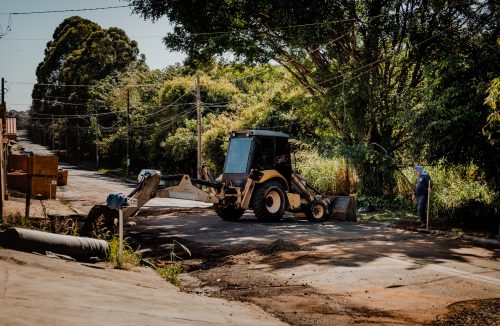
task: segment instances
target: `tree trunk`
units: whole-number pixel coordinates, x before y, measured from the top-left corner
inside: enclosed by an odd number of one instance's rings
[[[371,196],[392,196],[396,185],[395,172],[395,168],[392,164],[388,164],[387,160],[381,160],[372,162],[366,161],[354,163],[359,179],[359,188],[358,190],[361,194]]]

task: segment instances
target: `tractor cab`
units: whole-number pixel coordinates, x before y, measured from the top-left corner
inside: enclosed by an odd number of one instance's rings
[[[264,130],[244,130],[230,132],[229,145],[224,167],[222,178],[223,183],[230,184],[241,188],[245,183],[249,174],[252,169],[261,170],[276,170],[290,185],[292,171],[290,155],[290,150],[288,142],[288,135],[284,133]]]

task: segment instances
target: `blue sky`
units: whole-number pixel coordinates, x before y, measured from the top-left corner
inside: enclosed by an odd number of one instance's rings
[[[31,92],[36,79],[35,73],[38,63],[43,60],[43,55],[46,44],[52,37],[53,31],[65,18],[75,15],[91,20],[106,28],[113,26],[123,29],[130,38],[138,42],[140,52],[146,54],[146,61],[151,69],[161,69],[178,62],[182,62],[185,57],[182,53],[168,51],[162,41],[162,37],[173,28],[166,18],[160,20],[154,23],[145,20],[138,15],[132,14],[130,8],[109,9],[108,10],[24,15],[12,16],[11,31],[0,40],[0,76],[5,78],[8,91],[6,95],[7,110],[27,110],[31,102]],[[1,0],[0,13],[57,10],[91,8],[124,5],[128,3],[117,0]],[[9,22],[9,15],[0,15],[0,27],[4,32]]]

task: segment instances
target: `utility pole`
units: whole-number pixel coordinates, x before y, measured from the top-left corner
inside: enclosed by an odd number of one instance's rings
[[[128,178],[130,174],[130,90],[131,89],[127,88],[127,128],[126,149],[126,174]]]
[[[6,112],[5,93],[5,79],[3,78],[1,78],[1,99],[0,108],[1,114],[0,118],[2,119],[2,123],[5,127],[6,123]]]
[[[96,117],[95,115],[94,120],[96,128],[95,142],[96,142],[95,148],[96,152],[96,168],[98,171],[99,167],[99,151],[98,142],[98,138],[99,128],[97,115]]]
[[[5,104],[5,82],[4,78],[1,78],[1,105],[4,106]]]
[[[67,160],[69,156],[69,155],[68,139],[68,130],[69,126],[68,122],[68,118],[66,118],[65,121],[65,132],[66,130],[65,137],[65,154]]]
[[[6,149],[3,144],[3,136],[6,126],[6,115],[5,90],[5,82],[4,78],[1,78],[1,86],[0,94],[1,92],[0,113],[0,198],[0,223],[3,223],[4,213],[4,204],[5,196],[7,189],[6,176],[7,178],[7,153]]]
[[[80,162],[80,135],[79,130],[80,132],[80,127],[79,122],[80,118],[78,116],[77,121],[77,161]]]
[[[55,150],[55,130],[54,117],[55,116],[51,115],[51,122],[52,122],[51,126],[52,134],[51,133],[52,141],[52,150]]]
[[[4,78],[1,78],[1,105],[4,105],[5,103],[5,89],[4,84],[5,86],[5,82]]]
[[[98,137],[99,131],[98,118],[97,111],[96,102],[94,99],[94,110],[96,113],[96,114],[94,118],[95,126],[95,142],[96,160],[96,170],[100,169],[99,168],[99,156]]]
[[[197,179],[201,179],[202,162],[201,153],[201,110],[200,89],[200,82],[199,73],[197,73],[196,78],[196,97],[197,119]]]

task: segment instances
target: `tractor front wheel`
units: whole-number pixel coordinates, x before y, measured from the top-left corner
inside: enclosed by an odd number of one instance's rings
[[[314,222],[321,222],[325,220],[327,215],[327,211],[326,206],[321,200],[313,200],[306,206],[305,213],[308,220]]]
[[[260,184],[256,186],[253,196],[252,205],[254,212],[258,220],[268,222],[274,222],[278,221],[283,217],[285,208],[286,200],[285,192],[281,183],[274,181],[270,181],[263,184]]]
[[[228,221],[233,221],[237,220],[242,216],[245,211],[244,209],[238,209],[235,207],[231,205],[226,206],[215,204],[214,206],[216,214],[222,219]]]

